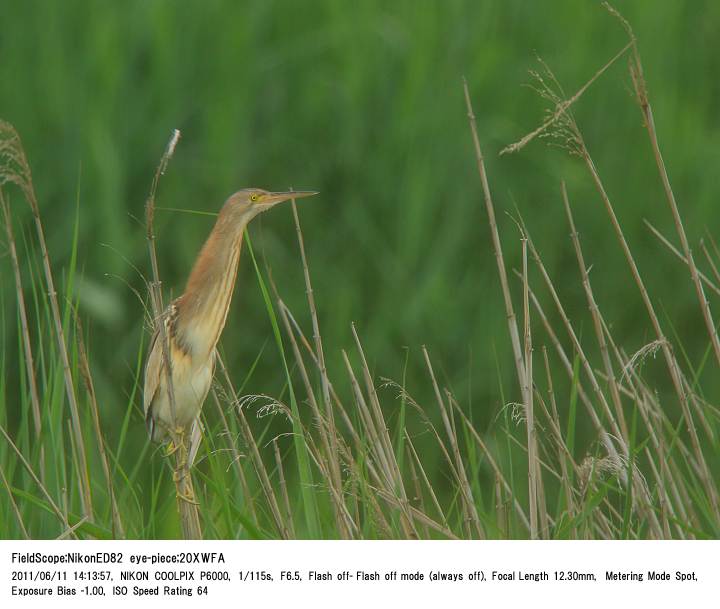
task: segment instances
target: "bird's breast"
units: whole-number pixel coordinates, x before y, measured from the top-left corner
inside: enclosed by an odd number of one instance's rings
[[[171,346],[173,366],[172,373],[173,392],[175,405],[174,414],[169,401],[166,380],[161,376],[161,390],[157,393],[156,401],[153,405],[153,417],[167,429],[182,428],[187,428],[198,415],[211,385],[214,367],[214,353],[208,358],[201,361],[178,348],[173,342]]]

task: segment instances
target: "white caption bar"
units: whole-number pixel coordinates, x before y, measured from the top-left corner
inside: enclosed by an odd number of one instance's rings
[[[720,587],[718,554],[720,542],[470,542],[428,542],[208,541],[204,542],[158,541],[78,542],[66,541],[0,541],[0,606],[49,608],[120,607],[192,607],[222,602],[237,607],[252,603],[268,606],[356,607],[403,605],[440,608],[460,601],[465,606],[517,606],[522,602],[531,602],[536,606],[599,608],[616,601],[621,606],[676,607],[683,602],[719,599]]]

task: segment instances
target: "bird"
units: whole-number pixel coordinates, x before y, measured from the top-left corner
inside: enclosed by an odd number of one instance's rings
[[[169,440],[168,455],[184,445],[190,433],[190,451],[183,465],[192,464],[199,443],[201,427],[199,417],[214,376],[217,345],[226,321],[235,285],[245,229],[252,219],[284,201],[317,195],[317,191],[298,191],[272,192],[257,188],[238,190],[226,200],[219,213],[215,224],[194,263],[184,292],[170,303],[159,322],[151,339],[145,368],[143,397],[145,418],[150,438],[161,443]],[[159,323],[163,324],[168,353],[164,355]],[[170,363],[170,376],[165,369],[166,356]],[[172,401],[168,389],[168,375],[171,380]]]

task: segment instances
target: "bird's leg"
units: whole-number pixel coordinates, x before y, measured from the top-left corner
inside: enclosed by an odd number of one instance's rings
[[[174,431],[173,437],[176,438],[177,446],[173,448],[173,454],[179,452],[177,463],[178,469],[185,470],[187,465],[187,448],[185,442],[186,435],[185,433],[185,429],[181,427],[177,427]]]
[[[172,441],[175,445],[171,454],[176,453],[176,466],[174,470],[173,477],[176,487],[176,492],[178,499],[197,505],[194,496],[188,463],[188,453],[186,443],[186,434],[184,428],[175,428]]]
[[[176,495],[179,501],[180,500],[186,502],[193,505],[199,505],[199,503],[194,499],[194,495],[192,493],[188,492],[187,494],[179,494],[179,493]]]
[[[169,457],[173,455],[180,450],[182,444],[184,439],[184,429],[181,427],[177,427],[174,429],[167,429],[168,434],[170,437],[170,439],[165,450],[165,456]]]
[[[174,454],[179,450],[180,447],[172,438],[167,445],[165,452],[165,456],[168,457],[172,456]]]
[[[170,440],[165,451],[165,456],[170,457],[180,450],[185,445],[185,429],[181,427],[177,427],[173,430],[168,430],[168,434],[170,435]]]

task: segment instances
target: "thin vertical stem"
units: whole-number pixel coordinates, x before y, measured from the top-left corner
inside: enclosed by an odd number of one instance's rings
[[[523,403],[527,403],[528,398],[526,394],[527,383],[517,322],[512,303],[505,264],[495,215],[495,211],[477,131],[476,121],[470,97],[467,81],[463,78],[463,85],[469,122],[476,159],[478,172],[482,185],[491,234],[505,306],[509,331],[514,355],[518,379],[523,397]]]
[[[155,245],[154,223],[155,199],[160,178],[164,173],[180,138],[180,131],[175,128],[155,172],[145,207],[146,217],[146,233],[153,280],[150,284],[151,303],[155,328],[157,329],[162,351],[164,372],[172,420],[176,419],[176,404],[172,376],[172,361],[170,353],[167,312],[164,308]],[[198,509],[194,492],[188,454],[186,434],[173,434],[173,441],[176,445],[175,468],[173,478],[176,488],[177,504],[184,536],[187,539],[202,539]]]
[[[296,201],[292,199],[292,208],[303,269],[308,303],[312,321],[313,335],[321,381],[323,401],[327,428],[320,431],[327,436],[326,443],[329,448],[327,458],[330,475],[329,481],[334,487],[333,497],[342,497],[342,481],[337,443],[337,436],[332,405],[330,398],[329,384],[322,343],[317,312],[304,245],[304,241],[297,210]],[[333,506],[341,538],[348,538],[348,528],[342,516],[345,509],[334,502]]]
[[[535,431],[535,426],[532,383],[532,336],[530,323],[529,290],[527,255],[527,239],[523,234],[522,243],[522,258],[524,337],[524,350],[525,388],[524,394],[527,398],[525,403],[528,457],[528,481],[530,528],[531,539],[538,539],[538,477],[539,473]]]
[[[12,227],[12,219],[9,206],[5,200],[2,189],[0,187],[0,203],[3,211],[11,260],[13,268],[18,306],[20,317],[26,369],[29,384],[36,441],[41,441],[42,423],[40,411],[38,390],[34,366],[32,347],[30,339],[28,320],[17,253]]]
[[[622,408],[622,403],[612,365],[609,356],[607,343],[599,315],[599,310],[592,289],[589,278],[589,272],[586,266],[577,231],[572,214],[565,183],[563,180],[561,184],[562,197],[571,231],[571,237],[574,247],[584,289],[595,332],[597,338],[604,367],[609,381],[610,391],[624,441],[628,442],[629,435]]]
[[[636,42],[632,30],[628,30],[634,48],[630,62],[630,71],[638,103],[641,110],[657,167],[685,258],[689,267],[692,280],[717,362],[720,366],[720,341],[707,298],[706,298],[680,214],[670,182],[664,160],[660,150],[652,109],[650,104],[641,61]]]
[[[31,170],[19,135],[13,126],[0,120],[0,136],[6,138],[4,142],[5,156],[9,158],[8,167],[0,168],[0,182],[12,181],[20,187],[31,209],[42,257],[43,269],[49,297],[56,341],[63,371],[63,377],[70,410],[74,440],[78,451],[80,482],[80,498],[84,515],[91,519],[93,518],[92,498],[89,477],[89,470],[80,421],[79,409],[76,397],[61,315],[46,242],[38,204],[33,185]]]

